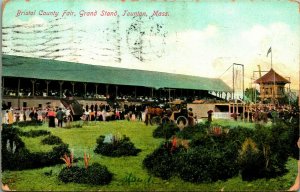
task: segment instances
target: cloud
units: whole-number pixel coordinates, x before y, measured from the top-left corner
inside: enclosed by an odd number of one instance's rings
[[[18,18],[17,18],[13,20],[13,24],[18,25],[47,25],[47,21],[41,17],[37,16],[32,16],[34,17],[29,17],[29,19],[24,21],[25,20],[22,20]]]

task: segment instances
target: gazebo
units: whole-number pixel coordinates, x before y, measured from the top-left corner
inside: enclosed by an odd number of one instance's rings
[[[290,81],[275,72],[273,68],[271,68],[267,73],[256,80],[255,83],[259,84],[260,86],[260,96],[261,100],[269,99],[276,100],[283,98],[285,94],[285,89],[284,91],[285,84],[290,83]]]

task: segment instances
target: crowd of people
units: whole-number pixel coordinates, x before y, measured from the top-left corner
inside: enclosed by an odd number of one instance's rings
[[[146,105],[129,103],[125,103],[121,106],[117,103],[110,104],[98,103],[94,103],[90,105],[87,104],[83,106],[83,112],[81,118],[84,121],[105,121],[131,119],[142,121],[145,117],[146,109]],[[62,127],[65,121],[66,122],[74,121],[73,120],[72,112],[70,108],[58,107],[47,107],[42,109],[40,108],[31,108],[15,109],[11,108],[2,112],[2,122],[6,124],[11,124],[15,122],[26,121],[32,120],[37,121],[44,123],[49,122],[49,127],[53,127],[57,126]],[[246,122],[261,123],[266,123],[270,121],[274,122],[279,119],[290,120],[295,119],[298,114],[299,116],[299,109],[288,105],[280,106],[275,107],[270,105],[263,105],[259,106],[251,106],[247,108],[245,112],[241,113],[232,113],[231,116],[234,120],[240,119]],[[208,113],[209,119],[213,118],[212,117],[212,113]]]
[[[11,108],[4,111],[2,111],[2,118],[3,116],[2,122],[5,124],[13,124],[14,122],[19,123],[17,122],[28,121],[34,121],[44,123],[49,122],[49,127],[53,127],[57,126],[62,127],[62,122],[64,121],[71,120],[72,118],[71,114],[70,109],[54,108],[46,107],[48,108],[41,109],[37,108],[33,108],[15,109]]]
[[[282,120],[286,120],[291,121],[291,120],[296,118],[299,113],[299,109],[295,107],[292,107],[287,105],[279,106],[266,105],[263,105],[259,106],[251,107],[242,114],[233,113],[231,116],[234,120],[237,120],[239,115],[242,121],[244,117],[246,122],[247,121],[255,123],[262,123],[260,122],[266,123],[269,121],[275,122],[280,119]]]
[[[14,122],[29,121],[38,121],[44,123],[48,122],[50,128],[55,126],[62,127],[65,123],[73,121],[72,112],[70,108],[61,107],[57,107],[35,108],[28,108],[16,109],[12,108],[2,111],[2,122],[5,124],[13,124]],[[128,119],[126,120],[135,119],[142,121],[142,117],[143,109],[141,105],[129,104],[125,104],[122,106],[116,103],[112,105],[101,103],[95,103],[90,105],[86,104],[82,109],[83,112],[81,118],[84,121],[102,121],[121,120]]]

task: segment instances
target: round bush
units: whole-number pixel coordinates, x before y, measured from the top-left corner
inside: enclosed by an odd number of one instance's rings
[[[246,147],[248,148],[242,147],[246,149],[243,149],[241,153],[240,151],[239,159],[239,163],[241,175],[243,180],[250,181],[255,179],[264,177],[265,176],[264,171],[265,173],[265,162],[263,154],[256,148],[257,149],[253,149],[250,147]]]
[[[177,164],[176,159],[177,161],[176,155],[183,149],[181,148],[177,148],[174,150],[172,150],[172,146],[171,142],[166,142],[163,144],[152,153],[146,156],[146,157],[143,161],[143,167],[145,167],[148,171],[150,173],[154,175],[163,179],[169,179],[172,175],[176,173],[177,168]]]
[[[49,136],[45,138],[40,142],[45,145],[47,144],[48,145],[52,145],[61,144],[63,143],[61,139],[62,138],[57,137],[59,136],[49,135]]]
[[[68,168],[66,167],[61,170],[58,176],[59,179],[65,183],[72,182],[76,183],[80,183],[96,185],[105,185],[110,183],[112,179],[113,175],[112,173],[108,171],[107,167],[99,164],[98,163],[94,163],[87,168],[82,168],[77,166],[73,166]]]
[[[201,134],[206,132],[207,128],[205,124],[203,123],[199,123],[194,126],[190,126],[186,127],[182,130],[178,132],[176,132],[176,136],[179,138],[184,139],[191,139],[196,135]]]
[[[156,138],[163,138],[168,139],[170,138],[178,132],[180,131],[180,130],[175,123],[168,123],[166,124],[162,124],[157,127],[153,132],[153,137]]]
[[[126,156],[135,156],[142,150],[135,148],[134,144],[130,141],[129,137],[126,137],[124,134],[122,138],[118,138],[114,136],[112,138],[109,142],[106,142],[104,136],[100,136],[97,140],[97,145],[94,151],[96,153],[101,154],[107,156],[115,157]]]
[[[227,179],[237,175],[239,171],[236,160],[236,155],[229,149],[217,149],[197,147],[186,152],[178,154],[178,166],[179,166],[178,170],[180,178],[186,181],[193,182],[210,182]]]
[[[99,164],[97,163],[95,163],[93,164],[87,168],[86,172],[87,178],[87,183],[95,185],[105,185],[110,183],[112,179],[113,175],[112,173],[108,171],[107,167]]]
[[[65,183],[72,182],[83,183],[81,182],[85,173],[84,174],[85,170],[86,169],[75,166],[71,166],[73,167],[64,167],[60,172],[58,176],[59,179]]]

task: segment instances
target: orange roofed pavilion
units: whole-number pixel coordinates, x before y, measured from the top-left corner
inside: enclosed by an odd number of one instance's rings
[[[290,83],[290,81],[280,75],[273,70],[273,68],[271,68],[269,72],[268,72],[264,75],[256,80],[255,83],[259,84],[260,86],[260,96],[261,100],[270,99],[279,99],[284,97],[285,93],[285,88],[284,90],[285,84]]]

